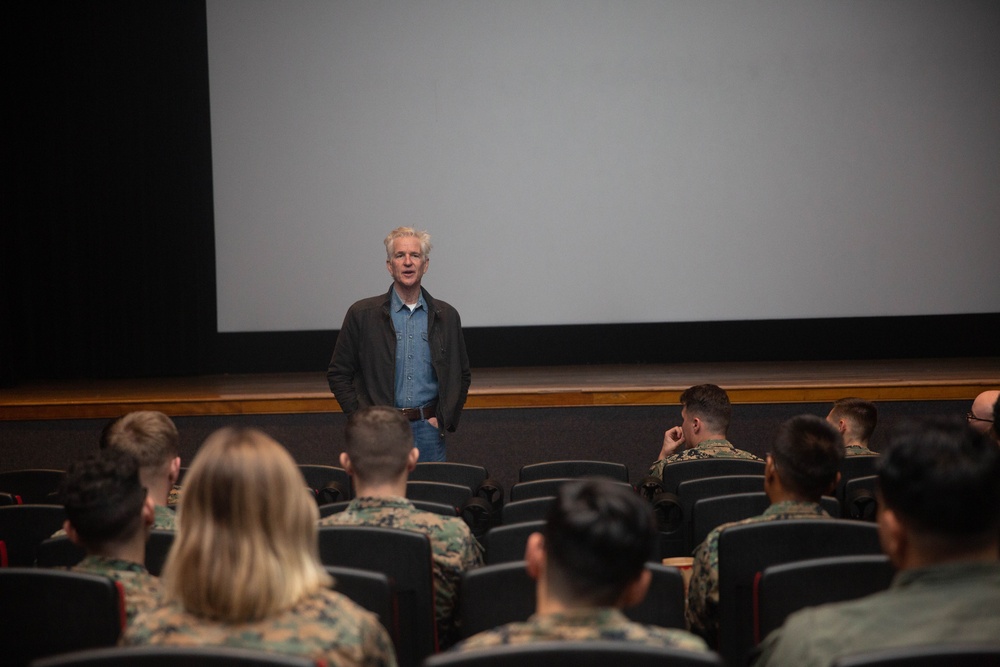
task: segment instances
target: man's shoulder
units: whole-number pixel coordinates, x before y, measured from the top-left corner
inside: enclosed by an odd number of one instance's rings
[[[368,311],[382,309],[389,301],[389,295],[387,293],[377,295],[364,298],[354,302],[349,309],[349,313],[359,314]]]

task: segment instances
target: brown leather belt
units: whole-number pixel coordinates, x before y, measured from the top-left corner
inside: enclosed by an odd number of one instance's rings
[[[436,416],[436,403],[433,403],[427,406],[411,408],[402,408],[398,410],[410,421],[417,421],[431,418]]]

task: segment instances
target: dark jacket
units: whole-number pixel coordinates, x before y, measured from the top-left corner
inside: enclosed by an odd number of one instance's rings
[[[373,405],[394,406],[396,338],[390,312],[390,291],[384,295],[365,299],[355,302],[348,311],[339,334],[327,373],[329,385],[343,411],[348,415],[360,408]],[[458,311],[445,302],[436,300],[422,287],[422,293],[428,307],[428,334],[432,363],[440,387],[436,414],[441,430],[455,431],[471,384],[471,373]]]

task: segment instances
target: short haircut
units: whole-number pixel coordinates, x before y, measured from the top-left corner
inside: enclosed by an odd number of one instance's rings
[[[345,430],[345,451],[350,459],[352,468],[360,480],[369,483],[382,483],[394,480],[406,471],[409,455],[414,446],[412,430],[408,421],[399,410],[383,406],[372,406],[357,410],[349,417]]]
[[[107,450],[91,456],[70,466],[60,486],[60,495],[66,511],[66,516],[85,548],[93,552],[108,543],[125,542],[134,536],[142,527],[142,510],[147,494],[140,480],[138,461],[131,455],[117,450]]]
[[[548,565],[547,574],[549,584],[556,596],[597,606],[611,606],[618,600],[628,584],[640,576],[646,562],[652,554],[657,535],[655,521],[650,505],[623,486],[601,479],[586,479],[564,483],[548,515],[543,532]]]
[[[978,433],[961,418],[936,417],[901,423],[893,432],[879,462],[879,487],[884,506],[891,509],[918,530],[955,539],[986,534],[995,539],[1000,523],[1000,447],[986,435]]]
[[[210,435],[197,453],[185,478],[185,492],[178,511],[178,529],[162,573],[165,596],[196,616],[233,623],[265,619],[288,609],[332,582],[318,559],[317,529],[318,508],[294,459],[281,445],[257,429],[224,428]]]
[[[714,431],[724,433],[728,431],[732,410],[730,400],[726,391],[714,384],[703,384],[693,386],[685,390],[680,397],[680,402],[686,409],[688,414],[697,417],[706,423]]]
[[[783,485],[797,494],[814,502],[818,502],[834,483],[845,455],[843,440],[838,430],[825,420],[814,415],[800,415],[785,421],[780,427],[771,449],[771,458]]]
[[[422,253],[425,260],[429,257],[432,247],[430,234],[425,231],[419,231],[411,227],[400,227],[391,231],[384,240],[388,260],[392,260],[394,241],[399,238],[410,237],[416,237],[420,243]]]
[[[101,449],[115,448],[130,453],[138,460],[140,467],[144,469],[159,468],[179,456],[179,434],[173,421],[165,413],[154,411],[135,411],[127,414],[119,418],[106,427],[102,434]]]
[[[840,399],[834,402],[831,412],[831,416],[837,419],[843,419],[848,422],[848,431],[851,437],[865,442],[869,441],[876,427],[878,414],[874,403],[860,398],[849,397]]]

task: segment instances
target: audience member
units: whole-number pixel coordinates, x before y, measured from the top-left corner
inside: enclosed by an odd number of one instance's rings
[[[868,445],[877,424],[877,409],[874,403],[860,398],[843,398],[834,402],[831,411],[825,419],[839,431],[844,441],[846,456],[871,455],[877,454]]]
[[[106,576],[122,584],[125,596],[127,622],[131,622],[139,611],[149,610],[156,606],[160,591],[159,580],[148,573],[144,565],[146,540],[153,521],[153,504],[141,482],[138,462],[128,453],[110,450],[89,457],[70,466],[60,488],[60,494],[66,511],[65,534],[85,550],[85,558],[72,570]]]
[[[996,406],[1000,399],[1000,390],[988,390],[979,394],[974,400],[970,410],[967,414],[967,419],[969,423],[977,432],[989,435],[994,441],[1000,443],[996,423]]]
[[[859,600],[806,609],[790,616],[783,627],[770,634],[763,643],[757,666],[825,667],[843,655],[888,648],[937,644],[996,643],[1000,637],[1000,563],[998,559],[1000,520],[1000,448],[956,419],[935,418],[904,425],[890,439],[880,461],[878,529],[883,548],[899,571],[889,590]]]
[[[702,636],[713,646],[717,644],[719,592],[718,542],[721,532],[730,526],[776,520],[809,518],[830,519],[820,504],[821,496],[832,492],[840,477],[839,468],[844,456],[843,440],[831,424],[814,415],[801,415],[790,419],[781,425],[766,461],[764,487],[771,504],[762,515],[716,527],[695,550],[687,609],[687,619],[692,631]]]
[[[305,482],[295,462],[285,449],[261,431],[228,428],[214,432],[203,445],[186,476],[184,498],[178,513],[178,532],[163,569],[164,605],[138,616],[125,635],[125,644],[231,646],[306,656],[332,666],[397,664],[389,635],[374,616],[331,588],[331,579],[318,559],[317,530],[318,508],[304,489]]]
[[[682,425],[666,430],[658,459],[650,468],[649,475],[663,478],[663,468],[673,462],[709,458],[729,458],[761,460],[753,454],[736,448],[726,439],[731,415],[731,405],[727,392],[712,383],[689,387],[680,395]]]
[[[536,581],[536,613],[525,622],[513,623],[475,635],[453,647],[457,651],[477,649],[504,644],[521,644],[542,641],[614,640],[702,651],[708,650],[703,640],[683,630],[642,625],[629,620],[620,610],[637,604],[645,597],[652,576],[644,566],[652,551],[657,534],[651,508],[634,493],[606,480],[587,479],[564,484],[556,501],[548,514],[544,532],[530,535],[525,554],[527,571]]]
[[[405,497],[408,475],[414,468],[419,456],[408,421],[399,411],[381,405],[359,409],[349,417],[345,432],[346,439],[345,450],[340,456],[340,464],[352,476],[356,496],[344,511],[320,520],[320,525],[356,525],[394,528],[426,533],[431,541],[436,602],[435,607],[440,645],[447,646],[454,638],[453,613],[457,599],[459,585],[463,571],[483,564],[482,548],[462,519],[419,510]]]
[[[112,449],[128,452],[138,460],[142,482],[147,489],[156,509],[153,528],[172,530],[176,528],[176,518],[173,510],[168,507],[168,501],[179,477],[181,461],[179,454],[179,435],[174,423],[167,415],[156,411],[136,411],[124,415],[113,422],[102,433],[101,450]]]

